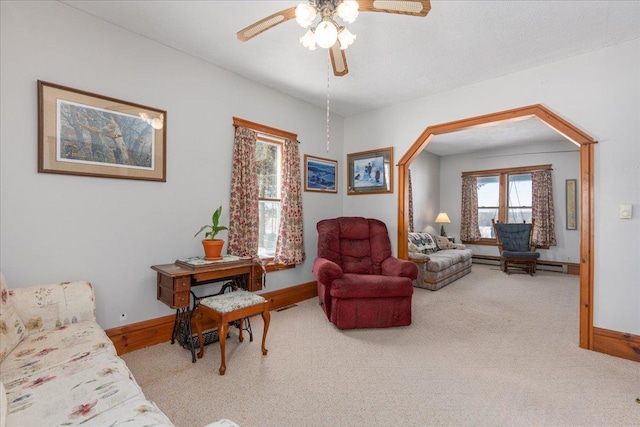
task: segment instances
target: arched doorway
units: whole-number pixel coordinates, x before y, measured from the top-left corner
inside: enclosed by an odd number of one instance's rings
[[[427,127],[400,160],[398,164],[398,257],[408,259],[407,241],[408,237],[408,173],[410,164],[422,151],[434,136],[497,122],[517,120],[526,117],[536,117],[580,147],[580,253],[580,335],[579,344],[581,348],[593,349],[593,314],[594,236],[593,199],[594,145],[597,141],[573,125],[541,105],[538,104],[524,107]]]

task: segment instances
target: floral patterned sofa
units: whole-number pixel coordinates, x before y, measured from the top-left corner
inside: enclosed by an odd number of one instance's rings
[[[409,252],[409,259],[417,264],[419,273],[418,277],[414,282],[414,286],[435,291],[471,272],[472,262],[472,251],[463,245],[450,242],[446,237],[433,235],[425,232],[410,232],[408,236]]]
[[[173,425],[154,403],[147,400],[123,360],[118,357],[111,341],[96,322],[93,286],[85,281],[63,283],[25,288],[7,289],[4,275],[0,271],[0,399],[0,426],[17,426],[21,427],[51,425],[63,426],[83,424],[94,426],[167,426]]]

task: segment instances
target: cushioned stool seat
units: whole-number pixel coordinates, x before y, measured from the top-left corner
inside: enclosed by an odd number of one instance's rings
[[[264,326],[262,340],[262,352],[265,356],[268,351],[265,347],[266,337],[270,321],[270,316],[268,302],[264,297],[250,292],[240,290],[240,291],[225,293],[205,298],[200,301],[194,313],[196,320],[196,329],[198,334],[200,346],[200,350],[198,354],[198,358],[202,358],[204,351],[204,342],[202,334],[201,319],[202,315],[216,320],[218,324],[218,333],[221,352],[221,364],[219,370],[220,375],[224,375],[226,370],[225,357],[226,338],[229,326],[229,322],[240,320],[239,336],[239,342],[243,341],[244,318],[261,313],[264,322]]]

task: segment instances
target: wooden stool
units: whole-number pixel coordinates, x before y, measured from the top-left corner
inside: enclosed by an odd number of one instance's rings
[[[204,351],[204,342],[202,334],[201,317],[203,315],[216,320],[218,324],[218,332],[221,354],[221,364],[219,370],[220,375],[224,375],[226,370],[225,357],[226,338],[229,326],[229,322],[240,320],[239,336],[239,342],[243,341],[244,318],[260,313],[264,322],[264,326],[262,338],[262,354],[266,355],[268,351],[265,346],[266,337],[270,321],[270,316],[268,302],[264,297],[250,292],[240,290],[221,294],[205,298],[200,301],[194,313],[196,318],[196,328],[199,340],[200,348],[197,358],[202,358]]]

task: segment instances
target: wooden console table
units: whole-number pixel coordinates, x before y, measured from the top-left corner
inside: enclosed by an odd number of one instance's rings
[[[191,349],[192,362],[196,362],[195,347],[192,338],[193,334],[191,324],[191,320],[197,297],[192,291],[192,287],[216,282],[227,281],[233,282],[233,286],[250,291],[256,291],[262,289],[262,266],[251,259],[242,259],[238,261],[222,262],[203,267],[187,267],[176,263],[150,266],[157,274],[157,299],[176,311],[171,341],[172,345],[177,339],[181,345]]]

